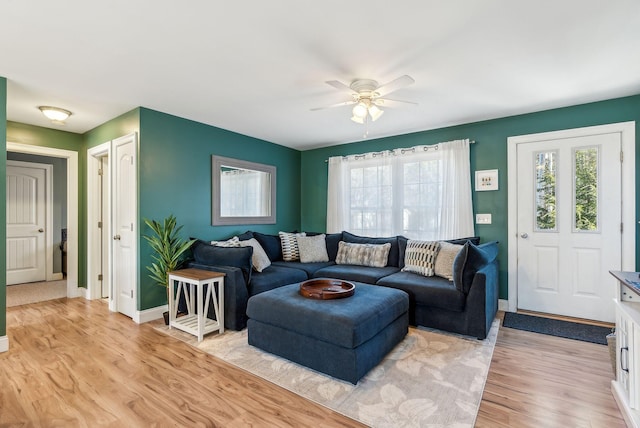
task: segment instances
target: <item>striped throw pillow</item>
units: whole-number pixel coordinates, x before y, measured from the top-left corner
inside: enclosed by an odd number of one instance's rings
[[[211,241],[211,245],[219,247],[241,247],[240,242],[239,237],[235,236],[225,241]]]
[[[405,255],[405,267],[401,270],[403,271],[416,273],[425,276],[434,276],[435,261],[441,244],[437,241],[427,241],[409,240],[407,244]]]
[[[300,261],[299,249],[297,241],[297,237],[302,237],[306,236],[306,233],[291,233],[279,231],[279,236],[281,241],[282,253],[284,261]]]

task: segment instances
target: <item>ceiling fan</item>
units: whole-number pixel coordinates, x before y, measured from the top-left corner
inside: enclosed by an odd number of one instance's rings
[[[386,95],[404,87],[415,83],[414,79],[407,75],[403,75],[383,85],[378,85],[377,81],[369,79],[359,79],[355,80],[348,86],[341,82],[335,80],[325,82],[329,85],[341,91],[347,92],[351,95],[352,100],[339,103],[328,106],[310,109],[313,111],[342,106],[353,105],[351,121],[364,125],[369,117],[374,121],[381,117],[384,112],[380,107],[391,107],[399,103],[416,105],[418,104],[410,101],[387,98]]]

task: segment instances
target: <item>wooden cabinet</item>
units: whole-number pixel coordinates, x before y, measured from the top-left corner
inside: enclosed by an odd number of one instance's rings
[[[612,271],[611,274],[618,279],[619,285],[615,301],[616,311],[616,378],[612,383],[612,392],[629,427],[640,427],[640,278],[639,273]]]

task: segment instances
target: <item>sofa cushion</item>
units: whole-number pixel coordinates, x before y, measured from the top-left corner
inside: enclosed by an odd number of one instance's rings
[[[243,247],[247,247],[249,246],[253,248],[252,263],[253,269],[258,272],[262,272],[266,268],[270,266],[271,262],[263,248],[255,238],[251,238],[251,239],[243,241],[239,241],[239,245]]]
[[[371,284],[376,284],[380,278],[390,275],[399,271],[399,268],[391,266],[381,267],[375,267],[352,265],[339,265],[337,264],[317,270],[313,275],[314,278],[320,278],[325,277],[330,278],[334,278]]]
[[[276,235],[270,235],[257,232],[253,233],[255,239],[257,240],[265,251],[270,260],[272,261],[282,260],[282,249],[281,244],[280,237]]]
[[[435,275],[448,279],[449,281],[453,281],[453,264],[457,255],[462,248],[462,245],[453,244],[445,241],[440,241],[440,248],[436,257],[434,271]]]
[[[466,294],[468,293],[472,283],[474,275],[478,270],[489,262],[490,254],[479,248],[475,245],[468,241],[462,248],[454,260],[453,269],[453,280],[454,284],[458,290]]]
[[[318,270],[325,267],[334,265],[336,263],[330,261],[326,262],[322,262],[304,263],[299,261],[295,262],[276,261],[271,265],[284,267],[301,270],[307,272],[308,278],[312,278],[314,273]]]
[[[497,258],[499,248],[498,247],[499,241],[492,241],[478,245],[478,248],[482,250],[486,253],[488,258],[488,262],[491,262]]]
[[[275,265],[272,265],[260,272],[253,272],[251,282],[248,287],[249,296],[251,296],[289,284],[304,281],[308,279],[307,274],[305,271],[293,268]]]
[[[299,249],[297,241],[297,237],[303,237],[307,235],[304,232],[300,233],[294,233],[284,232],[280,231],[278,234],[281,242],[282,252],[282,259],[285,261],[295,261],[299,260]]]
[[[345,231],[343,233],[343,241],[348,243],[369,244],[375,244],[379,245],[381,244],[390,243],[391,245],[386,265],[391,266],[399,267],[399,249],[397,236],[391,237],[384,237],[378,238],[358,236]]]
[[[429,241],[409,240],[406,248],[404,266],[401,271],[413,272],[425,276],[434,276],[435,261],[441,244],[437,241]]]
[[[338,250],[339,242],[343,240],[343,232],[327,234],[325,240],[326,240],[326,244],[329,261],[335,261],[337,254]]]
[[[233,247],[217,247],[197,238],[191,247],[192,254],[196,263],[201,265],[216,266],[229,266],[241,268],[246,283],[250,283],[252,276],[252,260],[253,248]]]
[[[444,241],[446,242],[458,245],[463,245],[467,242],[469,242],[469,241],[475,245],[479,245],[480,241],[480,237],[464,237],[466,238],[461,238],[446,240]]]
[[[423,306],[435,307],[452,311],[459,312],[463,311],[465,307],[466,298],[465,294],[461,292],[448,280],[436,276],[428,277],[410,272],[398,272],[380,279],[377,283],[379,285],[399,289],[407,292],[412,303]]]
[[[324,233],[319,235],[311,236],[300,236],[296,237],[298,246],[300,258],[300,262],[304,263],[325,262],[329,261],[326,245],[326,237]]]
[[[354,244],[341,241],[339,244],[339,249],[336,258],[336,263],[341,264],[356,265],[376,267],[383,267],[387,265],[389,249],[391,245],[387,243],[379,245],[373,244]]]

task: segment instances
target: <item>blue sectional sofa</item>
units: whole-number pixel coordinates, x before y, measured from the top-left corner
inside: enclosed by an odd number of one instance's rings
[[[217,247],[198,239],[192,248],[193,259],[188,262],[188,267],[225,272],[225,329],[242,330],[247,324],[247,302],[251,296],[280,287],[314,278],[334,278],[394,288],[406,292],[409,297],[409,324],[434,328],[485,339],[497,312],[498,298],[498,242],[479,243],[479,238],[470,238],[448,241],[462,246],[453,263],[453,281],[437,276],[425,276],[403,270],[408,239],[401,236],[382,238],[373,238],[359,236],[346,232],[326,235],[325,243],[329,261],[310,263],[283,261],[280,237],[256,232],[247,232],[238,236],[241,241],[256,238],[272,263],[260,273],[253,270],[251,261],[253,250],[251,246],[236,248]],[[343,264],[336,264],[339,241],[364,244],[391,244],[386,267],[377,267]]]

